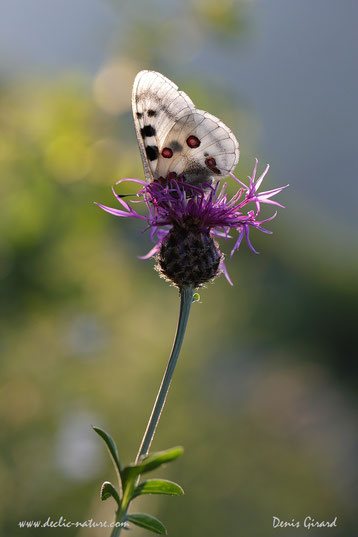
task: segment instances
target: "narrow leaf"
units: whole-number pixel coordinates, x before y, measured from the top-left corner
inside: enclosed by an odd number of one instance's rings
[[[127,515],[126,520],[138,526],[146,529],[158,534],[165,535],[168,533],[164,525],[156,518],[150,515],[140,513],[138,514]]]
[[[175,459],[180,456],[183,452],[183,447],[176,447],[164,451],[152,453],[152,454],[145,456],[136,464],[131,464],[124,468],[122,472],[123,488],[126,482],[130,480],[134,479],[139,475],[143,473],[148,472],[160,466],[165,463],[169,462]]]
[[[138,485],[133,494],[133,498],[145,494],[155,494],[178,495],[184,495],[184,490],[179,485],[171,481],[167,480],[156,479],[152,479],[143,482]]]
[[[153,453],[148,455],[141,459],[138,465],[140,468],[139,474],[143,473],[148,472],[160,466],[165,463],[172,461],[179,457],[183,452],[183,448],[179,446],[163,451]]]
[[[120,506],[120,498],[118,492],[111,482],[105,481],[102,485],[100,492],[100,496],[102,501],[104,501],[111,497],[113,497],[119,506]]]
[[[96,426],[92,426],[94,430],[105,442],[118,476],[119,481],[121,484],[121,467],[120,463],[117,449],[114,441],[111,436],[102,429]]]

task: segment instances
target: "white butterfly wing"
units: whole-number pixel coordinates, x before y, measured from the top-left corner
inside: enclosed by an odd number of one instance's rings
[[[147,181],[153,180],[158,163],[159,148],[170,130],[182,113],[186,113],[195,107],[191,100],[184,92],[178,91],[178,86],[161,74],[154,71],[147,70],[139,72],[135,78],[132,95],[132,109],[137,138]]]
[[[179,175],[184,175],[187,182],[192,183],[207,181],[214,177],[227,175],[237,164],[239,157],[239,146],[235,136],[227,126],[217,118],[207,112],[196,109],[191,99],[172,82],[161,74],[153,71],[141,71],[137,76],[134,82],[132,104],[134,122],[146,177],[148,181]]]
[[[234,169],[239,159],[239,146],[235,137],[229,128],[216,117],[202,110],[194,110],[179,118],[168,133],[165,139],[159,147],[159,155],[156,173],[158,177],[167,177],[168,173],[174,172],[178,175],[184,174],[187,182],[194,183],[210,178],[227,176]],[[172,149],[173,157],[169,156],[171,152],[165,152],[165,148]],[[163,155],[167,154],[166,159]]]

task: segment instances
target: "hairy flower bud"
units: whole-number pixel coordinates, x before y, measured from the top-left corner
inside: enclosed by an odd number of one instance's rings
[[[162,276],[174,283],[177,287],[190,286],[196,288],[213,279],[221,273],[220,264],[223,257],[219,250],[218,245],[210,235],[209,230],[201,230],[198,226],[199,222],[192,218],[188,218],[179,224],[174,224],[168,235],[162,243],[157,259],[158,263],[156,268]]]

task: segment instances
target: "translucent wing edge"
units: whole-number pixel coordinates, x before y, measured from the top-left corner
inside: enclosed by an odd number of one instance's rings
[[[222,121],[219,118],[208,112],[203,110],[197,110],[202,113],[208,118],[214,121],[222,128],[227,132],[230,138],[233,142],[235,147],[235,160],[229,173],[237,166],[239,160],[240,154],[240,150],[239,143],[236,137],[230,128]]]
[[[149,182],[153,179],[153,176],[150,168],[145,150],[145,147],[140,133],[140,129],[139,122],[137,116],[137,107],[136,98],[138,85],[143,76],[150,72],[149,70],[144,70],[139,72],[136,76],[133,84],[132,95],[132,112],[136,135],[139,147],[143,165],[146,181]]]

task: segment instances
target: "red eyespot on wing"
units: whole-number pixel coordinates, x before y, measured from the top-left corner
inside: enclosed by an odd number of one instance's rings
[[[169,148],[163,148],[162,152],[161,150],[161,155],[165,158],[171,158],[173,155],[173,151]]]
[[[216,167],[216,162],[215,158],[211,157],[208,157],[205,161],[206,166],[217,175],[221,175],[221,171]]]
[[[214,167],[215,165],[216,167],[216,162],[215,158],[211,157],[210,157],[205,160],[205,162],[206,166],[210,168]]]
[[[196,136],[189,136],[186,141],[187,144],[190,148],[194,148],[199,147],[201,142],[200,141]]]
[[[177,177],[177,173],[173,171],[174,172],[169,172],[167,176],[167,180],[172,180],[176,178]]]

